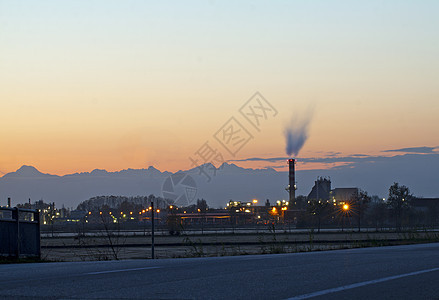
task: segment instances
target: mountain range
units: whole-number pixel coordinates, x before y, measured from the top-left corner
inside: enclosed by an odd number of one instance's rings
[[[92,171],[61,176],[42,173],[34,167],[24,165],[16,171],[6,174],[0,178],[0,205],[5,205],[8,197],[12,198],[12,204],[25,203],[30,198],[32,202],[42,199],[46,202],[55,202],[58,207],[63,206],[75,208],[81,202],[95,196],[106,195],[139,196],[152,194],[169,198],[174,194],[176,199],[183,201],[179,204],[191,204],[198,198],[204,198],[211,207],[224,207],[229,200],[248,201],[255,198],[264,201],[268,199],[273,202],[280,199],[288,199],[288,194],[285,189],[288,183],[288,172],[278,171],[272,168],[258,169],[243,168],[231,163],[224,163],[221,167],[217,168],[210,164],[175,173],[159,170],[151,166],[146,169],[128,169],[114,172],[98,169]],[[424,155],[414,154],[407,154],[363,160],[357,160],[351,164],[330,169],[310,170],[300,170],[300,165],[297,166],[296,178],[298,189],[296,195],[307,195],[318,176],[331,177],[333,187],[359,187],[372,194],[387,198],[388,188],[394,181],[408,186],[416,196],[439,197],[439,177],[437,173],[439,162],[439,154]],[[178,197],[185,194],[184,199]]]

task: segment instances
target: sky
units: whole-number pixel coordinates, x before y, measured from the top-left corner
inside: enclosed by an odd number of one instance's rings
[[[98,168],[113,171],[130,168],[145,168],[152,165],[161,170],[174,171],[190,168],[205,144],[223,159],[247,167],[286,167],[285,161],[247,160],[254,158],[285,157],[285,127],[294,120],[310,115],[308,138],[298,156],[305,168],[325,168],[322,159],[335,156],[348,157],[359,154],[374,156],[393,156],[398,149],[429,147],[437,154],[439,143],[439,87],[437,80],[439,74],[438,1],[135,1],[0,1],[0,175],[17,170],[22,165],[31,165],[46,173],[62,175],[77,172],[86,172]],[[231,119],[239,123],[250,139],[237,151],[228,152],[218,140]],[[257,91],[271,109],[256,128],[240,111]]]

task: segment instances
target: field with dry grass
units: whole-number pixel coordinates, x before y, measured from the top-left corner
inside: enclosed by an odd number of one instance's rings
[[[274,253],[288,253],[350,248],[435,242],[439,241],[439,233],[433,232],[407,232],[403,233],[389,232],[335,232],[317,233],[313,231],[296,233],[268,233],[181,235],[180,236],[160,235],[155,237],[155,258],[162,258],[220,256]],[[151,236],[147,235],[132,236],[111,234],[101,234],[103,235],[42,238],[41,242],[43,259],[53,261],[73,261],[151,258]]]

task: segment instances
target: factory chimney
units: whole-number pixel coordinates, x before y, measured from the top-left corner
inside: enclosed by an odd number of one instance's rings
[[[295,177],[295,159],[290,159],[288,160],[289,168],[289,201],[290,205],[294,205],[295,199],[295,192],[296,188]]]

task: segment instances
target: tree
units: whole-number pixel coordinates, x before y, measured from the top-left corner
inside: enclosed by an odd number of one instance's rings
[[[204,233],[204,229],[205,217],[206,211],[208,210],[208,206],[206,200],[204,199],[197,199],[197,210],[201,215],[201,221],[200,219],[202,234]]]
[[[360,233],[361,229],[361,221],[368,206],[371,200],[371,198],[366,191],[360,190],[357,196],[356,197],[356,208],[358,215],[358,230]]]
[[[309,213],[317,218],[318,232],[320,233],[321,224],[322,220],[323,219],[327,216],[330,204],[326,201],[324,201],[313,199],[311,200],[309,200],[309,201],[307,209],[308,213]]]
[[[433,227],[434,228],[438,222],[439,212],[439,206],[436,201],[432,203],[431,202],[428,206],[427,216],[429,225]]]
[[[387,212],[388,208],[386,204],[382,199],[375,195],[371,197],[371,201],[367,210],[368,214],[367,215],[368,219],[373,223],[376,228],[376,232],[377,231],[384,226],[384,223],[387,218]]]
[[[399,185],[396,181],[389,189],[389,194],[387,202],[389,208],[393,211],[395,220],[395,227],[397,231],[401,231],[401,223],[403,212],[410,207],[410,203],[412,196],[410,192],[409,188],[403,185]]]
[[[298,195],[300,196],[296,196],[295,201],[294,203],[289,203],[289,207],[292,209],[305,209],[307,205],[307,197],[302,195]]]
[[[197,203],[196,205],[197,209],[200,209],[200,211],[205,211],[209,208],[205,199],[197,199]]]
[[[170,235],[179,235],[181,230],[182,230],[182,220],[180,216],[177,216],[177,210],[175,207],[171,206],[167,208],[167,219],[166,221],[168,229]]]

